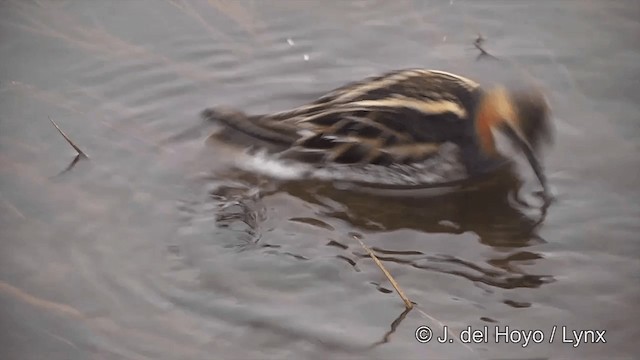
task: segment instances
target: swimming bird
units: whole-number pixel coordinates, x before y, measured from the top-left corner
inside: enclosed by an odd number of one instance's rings
[[[224,107],[207,108],[201,114],[203,118],[218,122],[271,146],[280,157],[315,164],[320,167],[338,164],[368,165],[386,167],[399,165],[416,166],[437,155],[444,147],[454,145],[460,155],[454,159],[438,158],[438,161],[454,162],[465,169],[469,178],[487,173],[508,162],[515,154],[503,151],[497,144],[499,138],[505,138],[525,155],[542,186],[544,194],[548,195],[547,182],[538,154],[541,143],[551,141],[550,108],[542,92],[533,88],[509,90],[501,85],[486,89],[471,79],[443,71],[413,68],[393,71],[347,84],[329,92],[312,102],[294,109],[271,114],[253,115]]]

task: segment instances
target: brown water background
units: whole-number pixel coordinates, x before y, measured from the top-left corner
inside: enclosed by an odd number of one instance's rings
[[[343,359],[430,358],[637,358],[640,330],[637,303],[640,298],[640,158],[640,3],[634,0],[476,1],[306,1],[302,0],[40,1],[0,1],[0,359],[86,359],[339,358]],[[514,184],[509,180],[480,190],[430,199],[392,198],[341,191],[325,183],[283,183],[235,171],[226,166],[227,151],[204,142],[211,128],[189,131],[200,124],[198,113],[207,106],[225,104],[253,112],[277,111],[301,104],[349,81],[403,67],[425,67],[460,73],[487,84],[523,74],[491,61],[476,61],[472,40],[482,32],[489,52],[518,65],[545,87],[555,114],[557,145],[546,152],[547,173],[557,198],[540,227],[531,227],[539,211],[513,202]],[[542,331],[548,337],[554,325],[575,329],[606,330],[606,344],[584,344],[575,348],[559,339],[523,347],[519,344],[419,344],[413,336],[417,326],[428,325],[439,333],[443,323],[455,331],[483,326]],[[372,247],[419,309],[403,314],[404,306],[378,268],[353,238],[354,232]],[[90,156],[59,177],[75,153],[47,120],[50,115]],[[530,201],[536,182],[526,181],[521,191]]]

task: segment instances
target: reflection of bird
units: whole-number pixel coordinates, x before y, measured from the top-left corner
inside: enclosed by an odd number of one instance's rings
[[[370,196],[359,191],[337,189],[329,184],[315,181],[287,182],[278,188],[306,202],[321,206],[323,215],[341,219],[351,224],[354,228],[368,232],[387,231],[402,229],[410,229],[426,233],[446,233],[457,234],[472,232],[478,235],[482,243],[492,246],[503,246],[516,247],[525,246],[536,237],[537,224],[544,220],[544,215],[537,212],[529,212],[529,205],[520,196],[518,190],[523,183],[508,169],[503,169],[494,176],[475,183],[456,192],[451,192],[428,197],[418,196],[388,195],[382,191],[381,196]]]
[[[457,165],[462,164],[469,177],[486,173],[504,163],[510,156],[496,145],[496,137],[504,136],[523,151],[546,192],[546,180],[536,152],[542,140],[550,140],[549,109],[543,95],[537,90],[509,91],[502,87],[486,90],[467,78],[440,71],[417,69],[405,69],[351,83],[334,90],[311,103],[289,111],[265,115],[248,115],[241,112],[223,108],[212,108],[202,111],[203,118],[217,121],[276,147],[282,157],[318,164],[350,164],[390,166],[395,164],[414,165],[432,158],[442,150],[444,144],[455,144],[460,155],[456,158],[446,157],[438,161],[455,161]]]

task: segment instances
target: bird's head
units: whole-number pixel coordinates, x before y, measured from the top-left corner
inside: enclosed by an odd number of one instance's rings
[[[481,148],[488,156],[498,156],[501,151],[496,141],[498,137],[508,138],[515,147],[523,152],[539,180],[546,194],[547,190],[546,178],[541,164],[538,158],[538,151],[542,143],[551,143],[553,139],[553,131],[550,119],[550,111],[548,103],[543,94],[540,90],[533,88],[521,90],[509,91],[502,87],[497,87],[486,92],[480,101],[475,116],[475,124]]]

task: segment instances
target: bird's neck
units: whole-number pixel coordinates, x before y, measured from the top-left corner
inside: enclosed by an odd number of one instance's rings
[[[515,119],[515,112],[513,108],[512,102],[505,88],[497,87],[486,92],[480,97],[474,113],[474,126],[480,149],[488,156],[493,156],[497,155],[495,141],[493,131],[507,121]]]

